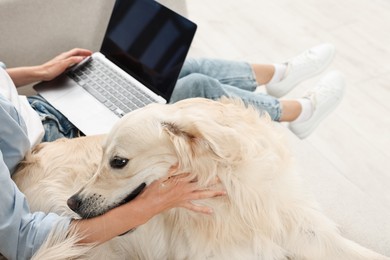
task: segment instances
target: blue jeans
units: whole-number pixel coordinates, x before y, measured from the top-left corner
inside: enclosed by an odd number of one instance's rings
[[[281,104],[277,98],[261,93],[254,93],[257,87],[257,83],[251,65],[245,62],[229,61],[214,59],[187,59],[182,69],[169,103],[173,103],[186,98],[201,97],[216,100],[224,96],[234,98],[239,98],[247,105],[251,105],[259,111],[259,114],[268,113],[274,121],[279,121],[281,114]]]
[[[60,138],[72,138],[77,137],[81,135],[80,131],[63,115],[57,110],[48,103],[45,99],[38,95],[28,97],[28,100],[31,106],[39,115],[41,119],[45,132],[42,142],[46,142],[53,141]]]

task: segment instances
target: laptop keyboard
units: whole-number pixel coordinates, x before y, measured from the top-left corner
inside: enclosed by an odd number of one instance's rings
[[[127,113],[136,109],[143,107],[148,104],[157,102],[127,79],[99,60],[91,59],[91,60],[82,65],[74,71],[69,71],[67,75],[74,80],[82,87],[119,117],[123,116]]]

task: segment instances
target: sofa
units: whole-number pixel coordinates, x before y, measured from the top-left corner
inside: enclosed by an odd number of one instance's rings
[[[115,0],[51,0],[49,5],[47,0],[35,0],[31,1],[15,0],[0,0],[0,33],[1,37],[0,48],[0,60],[10,67],[33,65],[40,64],[52,58],[60,53],[75,47],[85,48],[94,51],[99,50],[110,15]],[[160,2],[183,15],[186,15],[186,5],[184,0],[177,1],[173,0],[161,0]],[[22,88],[18,91],[22,94],[30,94],[34,93],[30,85]]]

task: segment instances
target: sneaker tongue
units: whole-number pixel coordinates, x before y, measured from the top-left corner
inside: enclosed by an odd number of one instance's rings
[[[311,69],[312,66],[317,67],[318,62],[314,53],[310,51],[308,51],[299,56],[300,57],[295,58],[294,62],[289,65],[297,67],[298,70],[306,70]],[[308,67],[309,66],[311,67]]]
[[[312,110],[315,111],[317,107],[317,100],[316,95],[312,95],[312,98],[311,96],[310,100],[312,104]]]
[[[283,76],[280,81],[284,80],[288,75],[290,73],[292,65],[291,66],[291,62],[288,62],[284,63],[286,66],[286,70]]]
[[[308,92],[303,98],[306,99],[307,99],[311,102],[313,111],[315,110],[317,106],[317,102],[316,93],[313,91]]]

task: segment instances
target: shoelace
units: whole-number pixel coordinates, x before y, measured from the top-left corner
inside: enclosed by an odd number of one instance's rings
[[[298,56],[294,59],[294,63],[293,64],[291,60],[287,63],[291,65],[294,64],[294,67],[303,68],[307,67],[309,63],[311,67],[313,64],[312,62],[317,65],[318,62],[317,57],[312,51],[309,50],[305,52]]]
[[[314,62],[317,66],[318,61],[315,56],[314,53],[309,50],[294,58],[294,63],[292,63],[292,60],[290,60],[286,62],[285,63],[287,67],[286,71],[282,79],[280,80],[283,80],[289,75],[291,70],[292,70],[292,66],[294,66],[294,69],[299,71],[299,70],[303,71],[307,69],[312,67],[313,63],[308,62],[308,60],[314,61]],[[310,66],[307,65],[310,64]]]
[[[326,98],[322,99],[322,100],[325,100],[331,96],[337,96],[338,93],[336,88],[330,87],[326,87],[329,85],[322,83],[324,82],[319,82],[315,89],[313,90],[308,91],[304,97],[302,98],[306,98],[310,100],[312,104],[313,108],[313,112],[315,110],[318,104],[318,99],[321,100],[321,98],[318,97],[322,96]]]

